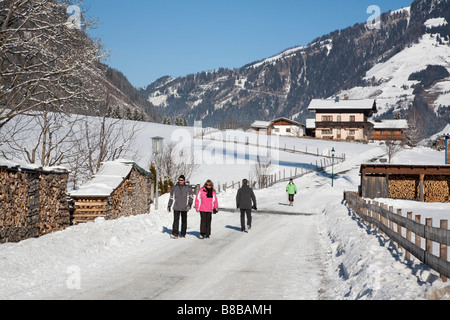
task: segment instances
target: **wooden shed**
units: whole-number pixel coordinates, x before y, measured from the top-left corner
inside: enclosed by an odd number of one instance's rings
[[[66,195],[68,178],[69,172],[63,168],[44,168],[27,164],[21,161],[10,161],[0,158],[0,243],[11,242],[18,242],[29,238],[38,237],[56,231],[62,230],[70,226],[70,219],[69,208]]]
[[[414,200],[426,202],[450,202],[450,165],[407,165],[385,164],[363,164],[361,167],[361,196],[365,198],[390,198],[397,199]]]
[[[125,216],[144,214],[150,212],[150,205],[154,198],[154,190],[152,174],[140,167],[135,162],[124,160],[118,160],[103,163],[99,171],[92,180],[81,186],[79,190],[70,192],[74,208],[73,215],[73,223],[79,223],[90,222],[100,217],[104,218],[107,220],[116,219]]]

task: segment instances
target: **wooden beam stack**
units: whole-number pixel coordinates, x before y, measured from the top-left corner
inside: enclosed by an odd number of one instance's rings
[[[97,218],[101,217],[106,218],[107,206],[107,201],[104,197],[104,199],[80,199],[75,201],[74,204],[75,211],[73,217],[73,223],[82,223],[94,221]]]

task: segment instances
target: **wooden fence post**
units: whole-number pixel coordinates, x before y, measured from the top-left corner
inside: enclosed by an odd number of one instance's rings
[[[432,254],[433,253],[432,244],[432,240],[426,239],[426,247],[425,247],[427,252]],[[427,218],[425,219],[426,223],[426,226],[432,226],[432,218]]]
[[[406,229],[406,238],[410,243],[411,241],[411,231],[408,229]],[[410,259],[411,257],[411,255],[409,251],[406,251],[405,254],[405,258]],[[411,220],[412,220],[412,212],[407,212],[407,218]]]
[[[394,230],[393,225],[393,221],[391,220],[389,220],[389,228],[390,230]],[[389,206],[389,211],[392,212],[393,212],[393,206]]]
[[[419,235],[415,234],[415,245],[420,248],[421,248],[421,237]],[[415,215],[415,222],[419,223],[420,225],[421,221],[421,215]]]
[[[397,235],[398,233],[401,237],[402,235],[402,228],[400,224],[397,224]],[[397,209],[397,215],[402,216],[402,211],[401,209]],[[402,248],[398,243],[398,247],[401,251]]]
[[[440,258],[445,261],[447,261],[447,245],[443,244],[440,244]],[[446,230],[448,230],[448,220],[441,220],[440,223],[440,228]],[[440,276],[443,282],[447,282],[447,277],[446,277],[442,275]]]

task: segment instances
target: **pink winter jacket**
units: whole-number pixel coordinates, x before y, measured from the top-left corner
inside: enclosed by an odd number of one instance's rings
[[[215,192],[213,190],[213,198],[208,198],[207,196],[207,192],[206,188],[201,188],[198,193],[195,202],[195,207],[196,211],[205,212],[213,212],[213,208],[216,208],[217,211],[219,207],[218,204],[218,200]]]

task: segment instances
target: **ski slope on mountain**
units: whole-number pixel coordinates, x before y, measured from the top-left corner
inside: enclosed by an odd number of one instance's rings
[[[160,196],[158,210],[152,206],[149,214],[110,221],[99,219],[95,222],[71,227],[66,230],[35,239],[0,245],[0,299],[141,299],[198,300],[263,299],[271,300],[298,299],[318,300],[365,299],[450,299],[450,286],[440,280],[437,274],[418,261],[406,259],[391,241],[366,225],[342,203],[343,190],[357,191],[359,183],[359,165],[385,153],[379,145],[281,138],[279,143],[295,145],[299,149],[313,143],[322,155],[334,147],[338,153],[346,153],[346,161],[335,165],[336,180],[331,188],[331,167],[325,171],[309,173],[295,180],[299,189],[294,207],[288,207],[284,182],[270,188],[255,191],[259,209],[254,214],[253,229],[248,233],[241,233],[239,218],[235,205],[236,190],[230,189],[219,194],[220,213],[213,216],[211,239],[199,240],[199,215],[192,209],[188,215],[188,233],[186,239],[171,240],[172,216],[167,210],[168,195]],[[203,183],[205,178],[224,181],[237,181],[248,176],[249,163],[230,169],[229,165],[204,164],[191,179],[191,183]],[[443,162],[444,154],[425,147],[402,151],[394,160],[407,163],[414,161],[439,164]],[[402,207],[409,206],[423,217],[444,217],[450,209],[449,204],[426,205],[402,201],[394,205]],[[151,124],[148,130],[141,130],[140,142],[148,141],[148,134],[159,133],[169,139],[178,128]],[[280,159],[287,169],[295,164],[311,162],[310,155],[296,155],[280,152]],[[212,141],[203,141],[207,145]]]

